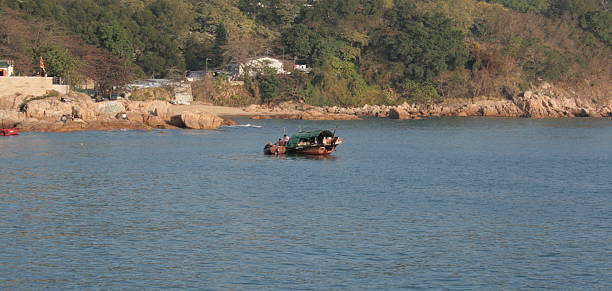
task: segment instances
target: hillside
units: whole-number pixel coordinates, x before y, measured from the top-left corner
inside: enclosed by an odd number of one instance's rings
[[[15,59],[20,74],[29,75],[36,70],[39,55],[45,56],[49,73],[63,76],[76,81],[85,77],[93,78],[104,84],[101,90],[125,83],[136,77],[175,77],[183,75],[186,70],[202,70],[206,68],[221,68],[229,62],[265,54],[306,64],[314,69],[311,74],[295,73],[284,77],[265,71],[253,78],[247,77],[245,88],[235,98],[265,102],[300,99],[312,104],[327,105],[400,104],[404,102],[428,103],[471,98],[510,99],[545,82],[568,94],[595,101],[612,98],[612,17],[608,1],[592,0],[495,0],[487,1],[465,0],[406,1],[380,0],[338,0],[316,1],[299,0],[223,1],[188,0],[0,0],[3,17],[0,24],[0,58]]]

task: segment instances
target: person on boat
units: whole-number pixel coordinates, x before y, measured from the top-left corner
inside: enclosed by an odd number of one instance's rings
[[[284,143],[285,145],[289,142],[290,138],[290,137],[285,134],[284,135]]]
[[[278,146],[282,146],[283,144],[283,142],[281,138],[279,138],[277,144]]]

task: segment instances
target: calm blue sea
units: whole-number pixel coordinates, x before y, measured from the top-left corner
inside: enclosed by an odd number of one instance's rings
[[[240,124],[253,126],[230,127],[214,131],[167,130],[57,133],[25,133],[12,137],[0,137],[0,289],[37,290],[193,289],[208,290],[392,290],[403,289],[524,290],[529,289],[612,290],[612,119],[529,120],[525,119],[435,118],[412,121],[369,119],[361,121],[310,121],[236,119]],[[345,143],[329,158],[283,157],[263,156],[263,145],[279,138],[286,127],[288,133],[319,128],[334,129]]]

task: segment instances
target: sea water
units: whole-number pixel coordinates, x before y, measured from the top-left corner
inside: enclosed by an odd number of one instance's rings
[[[372,119],[357,121],[311,121],[255,120],[237,118],[240,126],[211,131],[171,130],[52,133],[25,133],[0,140],[0,289],[80,289],[331,290],[460,289],[550,289],[595,290],[612,289],[612,119],[571,119],[549,120],[477,118],[435,118],[411,121]],[[263,145],[298,130],[335,129],[344,142],[330,157],[264,156]]]

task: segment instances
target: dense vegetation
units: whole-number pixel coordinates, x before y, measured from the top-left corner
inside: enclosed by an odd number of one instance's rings
[[[509,98],[540,82],[547,81],[567,86],[576,91],[609,86],[611,79],[612,17],[607,0],[431,0],[427,1],[405,0],[261,0],[257,1],[241,0],[218,1],[184,0],[0,0],[4,15],[20,16],[0,26],[0,58],[17,59],[22,75],[36,71],[38,56],[45,56],[49,73],[66,77],[76,82],[84,77],[96,79],[106,88],[124,83],[137,76],[172,78],[183,75],[186,70],[202,70],[206,68],[223,68],[229,61],[242,61],[255,55],[270,55],[285,59],[287,63],[300,62],[313,68],[312,74],[296,73],[280,76],[266,70],[255,77],[245,76],[245,96],[235,96],[241,100],[269,101],[300,99],[313,104],[330,105],[395,104],[407,101],[437,102],[444,99],[483,96],[494,98]],[[21,32],[22,40],[16,41]]]

